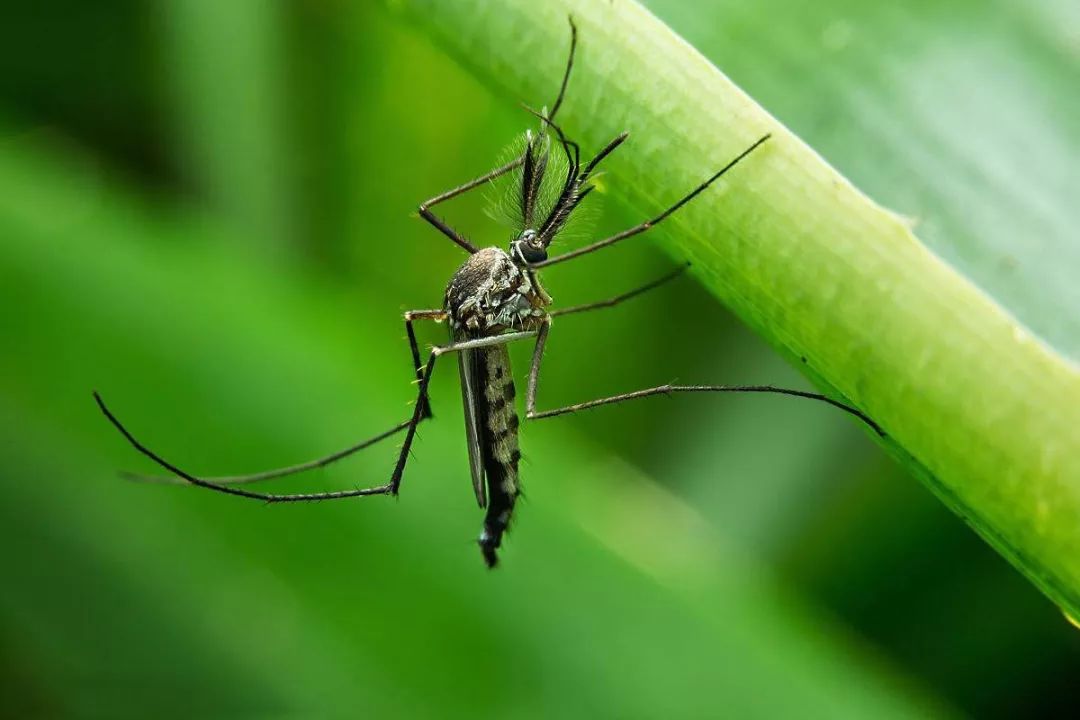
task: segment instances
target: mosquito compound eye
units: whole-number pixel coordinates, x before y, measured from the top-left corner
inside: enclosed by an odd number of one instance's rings
[[[532,229],[525,229],[513,244],[516,254],[520,256],[522,260],[528,263],[534,263],[541,262],[547,259],[547,252],[540,240],[538,233]]]
[[[546,249],[541,246],[531,244],[527,242],[522,242],[517,245],[522,258],[529,263],[536,263],[545,261],[548,258]]]

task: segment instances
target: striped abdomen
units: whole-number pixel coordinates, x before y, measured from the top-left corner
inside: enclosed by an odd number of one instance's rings
[[[480,416],[481,443],[488,496],[488,504],[482,532],[479,541],[486,562],[492,567],[497,563],[496,549],[500,546],[502,536],[509,526],[519,490],[518,466],[521,455],[518,443],[519,420],[515,407],[515,388],[512,377],[508,352],[505,346],[482,349],[477,352],[477,374],[481,380],[480,401],[482,405]]]

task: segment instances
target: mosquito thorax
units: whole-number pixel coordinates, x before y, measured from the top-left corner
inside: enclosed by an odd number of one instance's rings
[[[510,254],[498,247],[488,247],[473,253],[455,272],[447,287],[444,302],[451,327],[479,335],[493,334],[508,330],[526,330],[538,327],[547,313],[544,308],[551,303],[551,299],[540,285],[534,274],[525,267],[520,267]]]

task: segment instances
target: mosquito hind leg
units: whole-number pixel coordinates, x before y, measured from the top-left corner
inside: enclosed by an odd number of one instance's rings
[[[420,381],[412,416],[405,426],[406,436],[391,478],[386,484],[371,487],[327,492],[291,494],[260,493],[215,482],[194,476],[170,462],[138,440],[120,421],[105,403],[99,393],[94,393],[95,402],[107,419],[137,451],[164,469],[193,485],[221,493],[273,503],[317,501],[383,494],[397,494],[417,427],[422,420],[422,411],[436,360],[440,355],[467,349],[499,345],[537,335],[535,331],[526,331],[435,347],[431,352]]]
[[[406,429],[412,420],[404,420],[386,431],[336,452],[307,462],[252,474],[208,477],[202,479],[217,485],[234,485],[258,482],[297,474],[327,466],[350,456]],[[418,383],[422,376],[422,367],[413,324],[417,320],[427,320],[442,321],[447,316],[443,310],[413,310],[405,313],[405,322],[413,363]],[[138,482],[173,484],[189,482],[181,477],[152,475],[124,472],[120,474],[127,479]],[[425,396],[420,422],[433,417],[429,402]]]
[[[307,462],[266,471],[243,475],[205,477],[203,479],[216,485],[237,485],[257,482],[294,475],[331,465],[396,434],[406,429],[411,421],[406,420],[379,434],[336,452]],[[125,479],[138,482],[161,484],[186,484],[190,481],[178,476],[151,475],[127,472],[121,472],[120,475]]]
[[[604,405],[615,404],[656,395],[669,395],[677,393],[761,393],[776,394],[822,402],[836,408],[857,418],[881,437],[886,437],[884,430],[871,418],[859,409],[829,397],[824,394],[766,385],[679,385],[667,384],[566,406],[550,410],[538,412],[534,409],[526,415],[529,420],[543,419],[585,410]]]
[[[136,450],[164,469],[193,485],[221,493],[273,503],[318,501],[375,495],[397,494],[410,448],[418,425],[423,420],[422,411],[435,360],[439,353],[433,351],[421,379],[417,400],[410,420],[405,424],[406,436],[390,481],[385,484],[367,488],[312,493],[280,494],[255,492],[197,477],[173,464],[138,440],[120,421],[112,412],[98,393],[94,392],[94,397],[102,413]]]
[[[214,482],[196,477],[173,464],[146,446],[133,435],[110,410],[99,393],[94,392],[94,398],[99,408],[106,418],[137,451],[164,469],[193,485],[226,494],[269,502],[326,500],[339,498],[383,494],[387,494],[390,490],[389,484],[368,488],[319,493],[282,495],[255,492]]]
[[[535,410],[539,375],[550,326],[549,320],[543,324],[537,333],[527,386],[526,405],[526,420],[535,420],[549,418],[611,404],[615,404],[657,395],[669,395],[677,393],[750,393],[776,394],[811,400],[828,404],[859,419],[881,437],[886,437],[884,430],[871,418],[859,409],[819,393],[764,385],[678,385],[668,384],[542,411]]]

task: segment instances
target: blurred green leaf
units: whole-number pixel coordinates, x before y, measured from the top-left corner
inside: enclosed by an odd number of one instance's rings
[[[166,56],[164,76],[172,90],[170,109],[179,142],[175,147],[178,163],[200,197],[225,221],[236,223],[236,237],[267,252],[282,252],[297,235],[296,157],[286,139],[287,124],[284,7],[246,0],[221,3],[214,0],[179,0],[163,4],[154,14]]]

